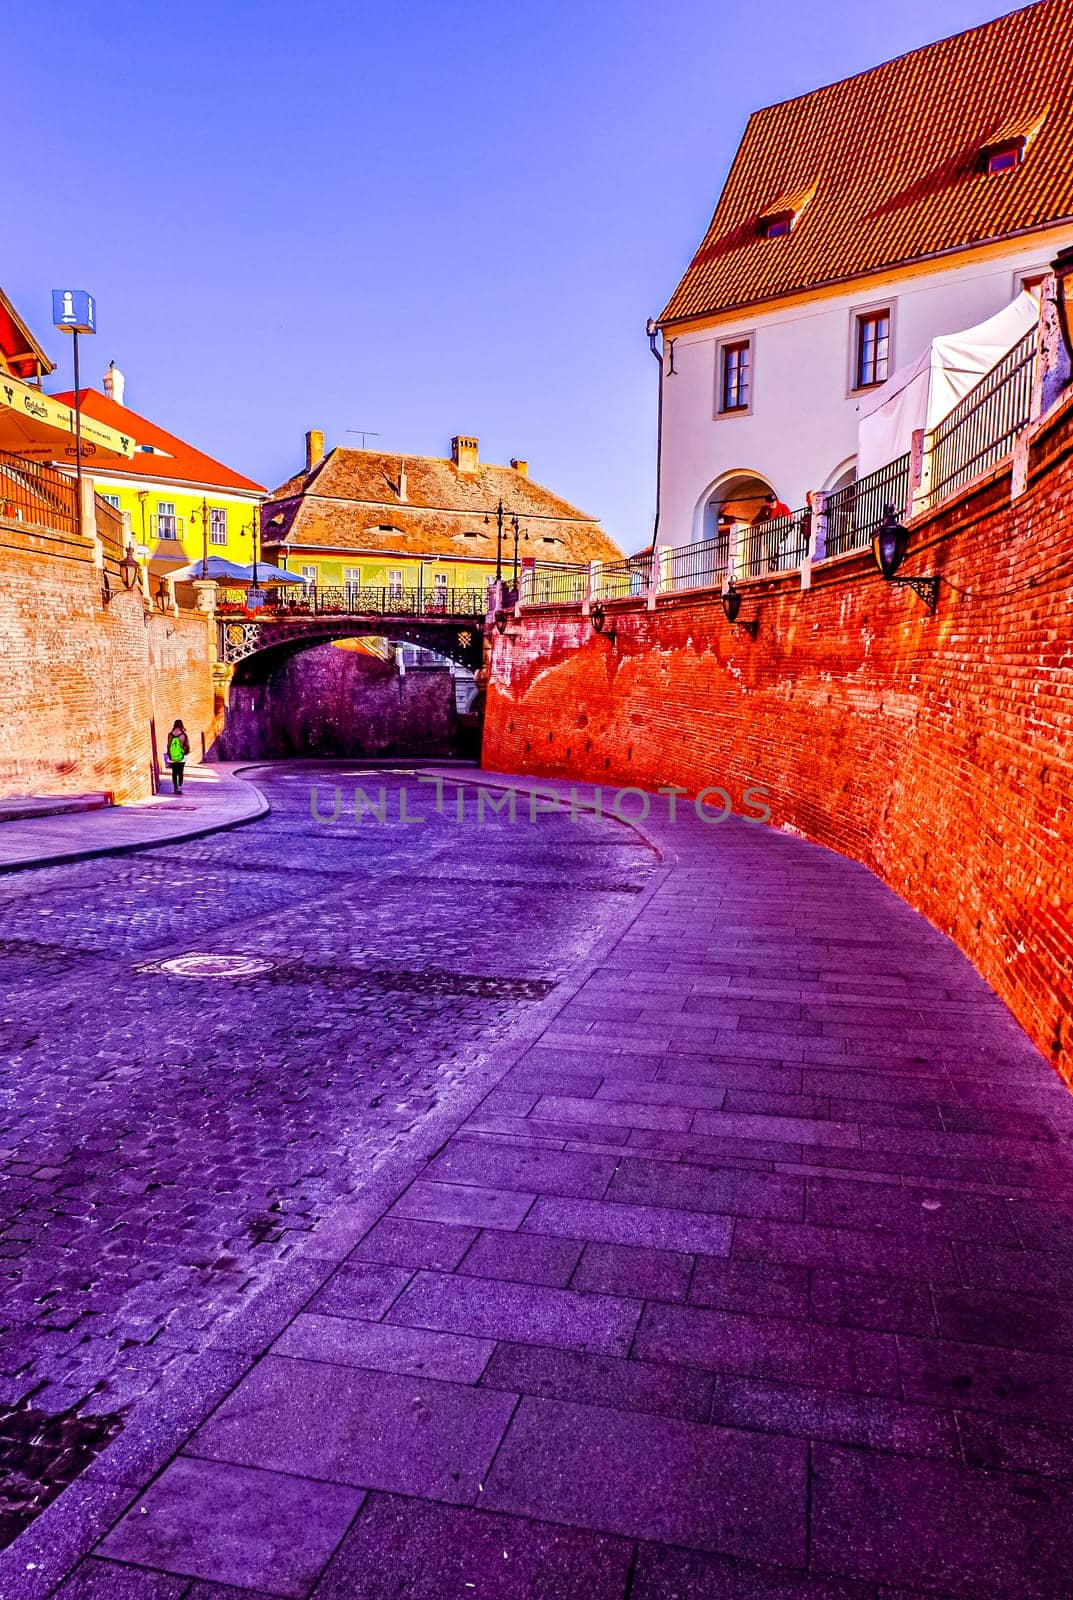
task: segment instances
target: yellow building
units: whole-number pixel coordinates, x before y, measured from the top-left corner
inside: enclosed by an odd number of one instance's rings
[[[253,561],[253,530],[257,527],[264,488],[124,406],[124,379],[113,363],[104,381],[106,393],[91,388],[81,391],[82,414],[137,440],[132,458],[117,465],[99,466],[91,471],[98,494],[129,518],[130,537],[142,559],[150,560],[153,572],[162,573],[209,553],[246,565]],[[73,406],[73,393],[54,397]]]
[[[306,467],[268,497],[264,510],[264,555],[310,578],[320,586],[435,591],[485,588],[496,576],[498,562],[508,585],[514,581],[516,550],[518,564],[576,564],[621,558],[621,551],[589,516],[529,478],[527,462],[514,459],[509,467],[481,464],[477,438],[455,436],[450,459],[411,456],[355,448],[336,448],[325,454],[323,433],[306,434]]]

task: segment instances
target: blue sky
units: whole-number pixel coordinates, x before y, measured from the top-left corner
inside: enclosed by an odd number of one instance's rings
[[[703,232],[749,112],[1010,10],[999,0],[901,0],[895,9],[848,0],[707,4],[697,0],[581,0],[283,4],[280,0],[59,4],[7,9],[5,79],[19,90],[12,102],[0,282],[62,366],[55,378],[69,384],[69,344],[50,328],[50,287],[86,287],[98,297],[99,336],[87,346],[83,380],[96,383],[113,357],[126,373],[129,405],[272,487],[301,465],[304,429],[322,427],[330,444],[359,444],[351,429],[377,430],[386,449],[445,455],[453,432],[477,432],[485,460],[529,459],[533,476],[601,518],[610,533],[632,549],[650,535],[654,478],[656,369],[643,334],[646,317],[660,311]]]

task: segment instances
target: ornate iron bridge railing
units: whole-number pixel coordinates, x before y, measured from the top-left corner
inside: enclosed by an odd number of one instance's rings
[[[351,617],[355,616],[475,620],[484,618],[487,612],[487,591],[483,588],[430,588],[344,585],[338,586],[312,585],[300,587],[296,585],[267,591],[264,604],[251,609],[245,602],[228,599],[218,605],[217,614],[222,616],[237,615],[301,621],[306,618]]]
[[[827,520],[825,555],[832,556],[868,546],[881,522],[888,506],[892,505],[900,516],[905,510],[909,484],[910,458],[908,453],[876,471],[827,496],[825,501]]]

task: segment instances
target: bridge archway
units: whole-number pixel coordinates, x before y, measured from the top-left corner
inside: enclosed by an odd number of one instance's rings
[[[322,644],[369,637],[419,645],[475,672],[483,663],[484,633],[480,621],[454,622],[428,619],[384,618],[372,616],[355,616],[334,618],[245,620],[218,618],[218,660],[233,669],[233,683],[261,683],[288,658]]]

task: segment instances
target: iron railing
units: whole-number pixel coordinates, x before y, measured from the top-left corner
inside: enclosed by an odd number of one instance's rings
[[[123,513],[98,494],[94,498],[96,531],[102,545],[107,565],[117,565],[126,553],[126,539]]]
[[[593,575],[592,598],[596,600],[610,600],[634,597],[647,594],[651,582],[652,562],[651,551],[621,561],[600,563],[595,567]]]
[[[750,578],[792,570],[800,567],[808,551],[811,522],[811,512],[806,508],[783,516],[752,524],[745,530],[740,565],[740,576]]]
[[[930,505],[947,496],[1012,452],[1016,437],[1029,421],[1038,330],[1032,327],[930,433],[926,441],[927,491]]]
[[[575,565],[528,568],[522,570],[520,577],[520,603],[524,606],[545,606],[582,604],[585,597],[588,580],[588,567]]]
[[[687,545],[673,547],[661,553],[659,586],[661,593],[710,587],[720,587],[728,571],[730,555],[729,531],[723,530],[711,538]]]
[[[0,517],[74,534],[80,530],[76,490],[73,480],[55,468],[26,458],[0,453]]]
[[[484,588],[431,588],[342,585],[311,585],[303,587],[295,585],[266,590],[265,604],[256,608],[258,614],[294,617],[348,615],[483,619],[487,611],[487,594]],[[220,613],[247,610],[246,603],[223,602],[216,607]]]
[[[832,556],[868,546],[888,507],[892,505],[900,517],[905,511],[909,485],[910,457],[908,453],[887,465],[826,497],[826,528],[825,555]]]

